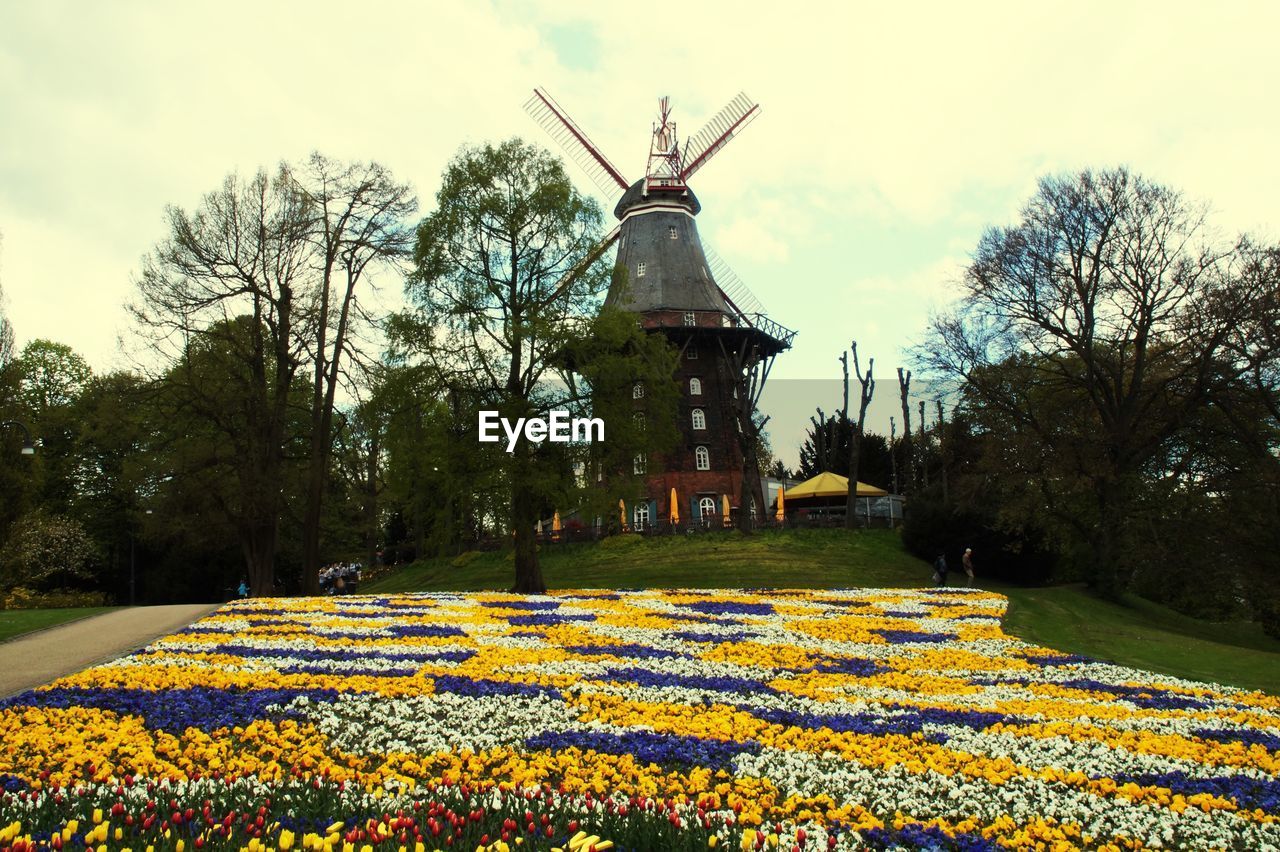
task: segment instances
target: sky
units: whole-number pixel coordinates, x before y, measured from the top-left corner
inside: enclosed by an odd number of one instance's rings
[[[776,321],[799,332],[792,350],[777,358],[762,404],[777,455],[793,466],[807,419],[819,405],[829,412],[840,403],[838,354],[856,338],[864,362],[874,356],[878,385],[867,428],[885,433],[898,404],[895,367],[910,365],[905,348],[921,341],[931,313],[947,307],[983,229],[1013,223],[1041,176],[1122,165],[1210,205],[1214,228],[1275,241],[1280,190],[1280,112],[1273,107],[1280,76],[1280,5],[1259,3],[686,3],[674,7],[596,2],[417,2],[356,6],[326,2],[84,2],[0,3],[0,283],[19,344],[43,337],[71,345],[99,372],[128,365],[117,344],[131,333],[126,314],[141,256],[163,238],[165,205],[191,209],[229,173],[248,174],[319,151],[333,158],[379,161],[417,189],[424,214],[432,209],[442,170],[460,146],[520,136],[553,147],[521,107],[535,85],[547,89],[627,177],[641,176],[659,96],[670,95],[680,135],[690,135],[741,90],[762,105],[761,116],[694,177],[700,234],[748,285]],[[610,212],[614,203],[570,164],[570,174]],[[397,282],[384,282],[388,305],[398,298]]]

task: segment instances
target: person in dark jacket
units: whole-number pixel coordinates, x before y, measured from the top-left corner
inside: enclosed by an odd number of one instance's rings
[[[934,564],[934,578],[937,585],[944,588],[947,584],[948,565],[944,554],[940,553]]]

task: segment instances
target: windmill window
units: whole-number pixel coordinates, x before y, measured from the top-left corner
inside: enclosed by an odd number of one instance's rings
[[[645,415],[641,412],[635,412],[632,418],[637,429],[641,431],[645,430],[646,426],[646,420]]]
[[[669,239],[674,240],[678,240],[678,234],[676,226],[669,226],[668,231]]]
[[[644,397],[644,385],[640,382],[636,382],[633,386],[633,399],[640,399]]]
[[[689,389],[690,395],[702,395],[702,384],[699,378],[694,377],[689,380]]]
[[[633,472],[638,475],[646,473],[646,457],[644,453],[639,453],[634,457],[633,464]]]
[[[704,519],[710,518],[716,514],[716,502],[714,498],[709,496],[705,496],[699,499],[699,514]]]
[[[706,430],[706,419],[704,411],[699,408],[692,409],[692,428],[696,430]]]
[[[646,271],[646,262],[638,262],[637,267],[637,278],[641,278],[645,277]]]
[[[698,351],[696,347],[690,346],[688,349],[686,354],[687,360],[698,360]]]
[[[696,470],[705,471],[710,469],[709,449],[705,446],[698,446],[695,451]]]
[[[637,503],[633,511],[634,526],[636,530],[642,530],[647,528],[650,523],[649,503],[642,501]]]
[[[683,324],[686,326],[692,326],[696,325],[696,314],[693,312],[685,312],[683,316]]]

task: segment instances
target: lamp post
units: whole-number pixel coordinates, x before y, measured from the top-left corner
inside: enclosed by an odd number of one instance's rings
[[[0,422],[0,426],[14,426],[20,429],[24,435],[24,444],[20,454],[27,456],[31,456],[35,454],[35,448],[34,443],[30,429],[26,425],[19,421],[15,420],[7,420]]]

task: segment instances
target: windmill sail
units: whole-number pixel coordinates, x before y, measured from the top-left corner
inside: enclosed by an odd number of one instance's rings
[[[720,288],[739,310],[746,314],[762,314],[767,313],[763,305],[721,257],[703,241],[703,249],[712,275]]]
[[[615,195],[618,188],[626,190],[630,184],[577,125],[544,90],[537,88],[524,106],[526,112],[559,144],[562,149],[588,176],[604,195],[611,197]]]
[[[703,127],[704,128],[687,141],[681,159],[685,165],[680,176],[685,181],[703,166],[739,132],[759,115],[761,108],[744,93],[740,93]]]

